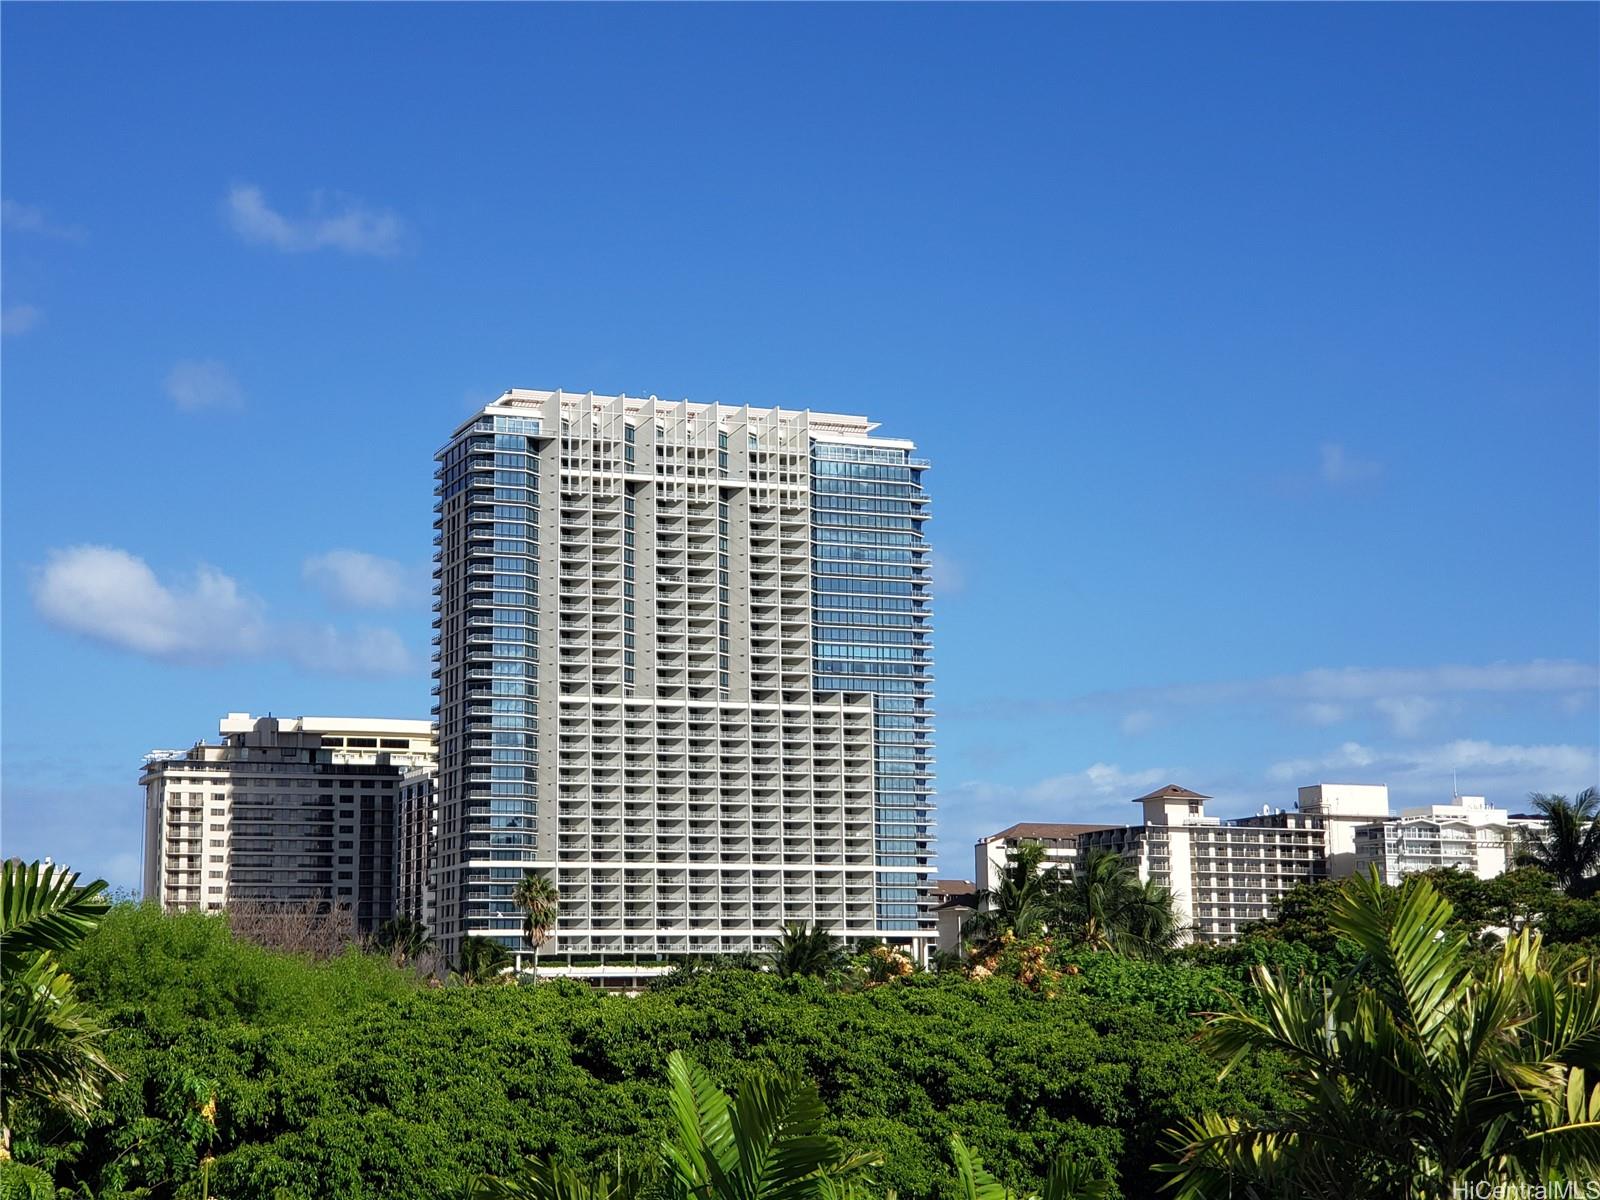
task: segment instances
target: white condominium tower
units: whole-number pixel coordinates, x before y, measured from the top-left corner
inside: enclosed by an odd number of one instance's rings
[[[435,909],[441,950],[452,956],[466,934],[523,946],[510,890],[527,868],[548,875],[560,893],[560,919],[547,960],[632,960],[756,949],[790,922],[816,923],[843,937],[881,937],[922,950],[937,934],[927,892],[933,852],[930,588],[922,462],[908,440],[878,436],[866,417],[514,389],[460,427],[436,457],[435,682],[440,748]]]

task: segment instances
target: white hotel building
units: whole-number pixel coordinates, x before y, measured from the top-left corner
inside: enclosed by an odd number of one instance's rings
[[[1399,819],[1365,825],[1355,831],[1355,850],[1361,870],[1376,866],[1384,883],[1398,885],[1407,875],[1433,869],[1455,868],[1484,879],[1492,879],[1515,865],[1519,827],[1538,828],[1542,823],[1528,818],[1515,818],[1506,810],[1490,807],[1483,796],[1455,796],[1450,803],[1404,809]]]
[[[930,592],[923,462],[908,440],[881,436],[866,417],[516,389],[459,427],[436,458],[435,683],[440,744],[434,908],[441,950],[452,956],[466,934],[522,945],[510,891],[526,868],[547,874],[560,891],[560,918],[546,960],[636,960],[757,948],[790,921],[815,922],[844,937],[881,936],[922,950],[937,932],[927,884],[933,868]]]

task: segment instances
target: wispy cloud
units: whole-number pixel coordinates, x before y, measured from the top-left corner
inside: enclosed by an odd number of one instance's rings
[[[1357,667],[1321,668],[1279,676],[1114,690],[1058,699],[999,698],[959,710],[962,717],[1006,720],[1064,712],[1161,713],[1179,709],[1214,709],[1226,706],[1261,706],[1288,713],[1310,723],[1329,725],[1361,715],[1375,715],[1398,732],[1417,733],[1443,706],[1442,701],[1476,695],[1543,694],[1560,697],[1594,696],[1600,685],[1600,665],[1569,660],[1534,660],[1520,663],[1452,664],[1418,667]]]
[[[297,219],[285,215],[269,205],[261,188],[242,183],[231,188],[225,202],[225,212],[234,231],[246,241],[288,253],[303,253],[329,248],[353,255],[389,256],[398,253],[407,228],[399,216],[390,211],[370,208],[353,198],[318,192],[313,194],[310,213]]]
[[[1420,746],[1377,748],[1349,741],[1322,755],[1274,762],[1266,771],[1266,777],[1273,782],[1305,784],[1327,779],[1330,773],[1359,773],[1362,781],[1387,783],[1403,791],[1446,795],[1455,776],[1464,791],[1487,794],[1495,803],[1514,807],[1528,791],[1574,791],[1593,784],[1600,767],[1595,748],[1568,744],[1501,744],[1482,740],[1462,739]]]
[[[215,360],[181,360],[173,367],[164,382],[167,394],[180,411],[194,413],[208,410],[237,411],[244,409],[246,400],[244,390],[225,365]]]
[[[361,609],[377,609],[395,607],[414,597],[418,590],[418,574],[394,560],[351,549],[337,549],[307,558],[302,565],[302,576],[332,603],[342,607]]]
[[[4,307],[0,312],[0,335],[14,336],[26,333],[37,327],[43,316],[41,310],[31,304],[16,304]]]
[[[63,240],[79,242],[86,240],[86,232],[79,227],[57,224],[49,219],[43,209],[4,198],[0,203],[0,225],[10,230]]]
[[[365,627],[346,631],[327,625],[269,622],[265,604],[223,571],[203,564],[186,576],[164,580],[141,558],[116,547],[81,545],[51,551],[33,580],[33,599],[39,615],[51,626],[109,647],[158,661],[182,665],[213,665],[240,659],[284,659],[308,670],[345,675],[383,676],[410,673],[416,661],[394,630]]]
[[[1341,443],[1325,443],[1320,448],[1320,476],[1325,483],[1335,486],[1348,486],[1373,480],[1381,474],[1381,465],[1374,460],[1362,459],[1350,454]]]

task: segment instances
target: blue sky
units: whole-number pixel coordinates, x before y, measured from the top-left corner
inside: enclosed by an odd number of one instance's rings
[[[1514,808],[1529,790],[1573,791],[1597,780],[1600,582],[1595,6],[972,7],[8,5],[3,21],[3,851],[56,857],[125,886],[137,882],[141,754],[210,736],[226,710],[426,716],[431,453],[466,413],[510,385],[867,412],[933,459],[943,868],[969,875],[972,839],[1018,819],[1131,819],[1130,797],[1171,779],[1215,796],[1224,815],[1291,801],[1297,783],[1389,782],[1399,803],[1445,799],[1452,782]]]

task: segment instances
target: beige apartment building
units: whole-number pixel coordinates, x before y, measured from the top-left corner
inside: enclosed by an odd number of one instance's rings
[[[405,772],[433,763],[436,750],[430,721],[335,717],[255,718],[246,713],[230,713],[220,721],[221,743],[198,742],[186,751],[154,751],[146,756],[140,782],[145,794],[143,893],[169,909],[219,910],[239,901],[279,904],[309,901],[351,906],[362,929],[371,930],[395,913],[395,795]]]
[[[1171,890],[1178,923],[1198,939],[1219,942],[1235,941],[1246,924],[1270,917],[1284,894],[1294,886],[1328,876],[1325,829],[1322,817],[1298,812],[1273,812],[1227,821],[1206,815],[1203,804],[1211,797],[1171,784],[1133,801],[1143,807],[1143,824],[1086,833],[1079,838],[1079,854],[1098,848],[1114,850],[1136,866],[1141,879],[1151,880]]]

